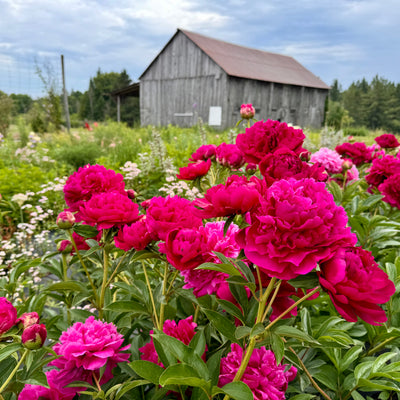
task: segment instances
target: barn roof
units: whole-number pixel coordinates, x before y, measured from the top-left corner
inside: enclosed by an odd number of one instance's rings
[[[259,50],[237,45],[212,38],[182,29],[178,29],[176,33],[162,50],[164,50],[177,34],[181,32],[185,35],[202,50],[218,65],[230,76],[263,81],[294,85],[326,89],[331,88],[310,71],[300,64],[292,57]],[[142,75],[146,72],[150,65]]]

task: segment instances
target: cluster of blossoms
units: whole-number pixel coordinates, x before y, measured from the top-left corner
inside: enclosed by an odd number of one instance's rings
[[[131,345],[123,346],[123,336],[118,333],[114,324],[95,320],[93,316],[87,319],[84,323],[78,322],[71,326],[67,331],[63,332],[58,343],[53,348],[59,357],[48,365],[56,367],[46,373],[49,388],[38,385],[26,385],[17,399],[22,400],[32,400],[44,398],[49,398],[57,400],[72,400],[78,392],[84,391],[85,387],[70,385],[77,381],[95,384],[96,380],[103,384],[107,383],[113,376],[112,371],[119,363],[128,361],[129,353],[122,353]],[[104,367],[104,373],[100,378],[100,371]]]

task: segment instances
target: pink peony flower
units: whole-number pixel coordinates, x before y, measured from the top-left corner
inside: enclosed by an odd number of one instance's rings
[[[277,365],[274,353],[262,346],[258,349],[254,349],[247,367],[241,380],[249,386],[253,394],[255,400],[284,400],[289,381],[291,381],[296,377],[297,369],[293,366],[287,369],[288,365],[282,364]],[[243,356],[243,349],[236,343],[231,345],[231,352],[225,357],[221,359],[219,383],[217,384],[221,387],[233,381],[235,375],[240,367]]]
[[[233,169],[237,169],[243,166],[245,162],[242,151],[238,148],[236,144],[231,144],[221,143],[216,149],[216,158],[218,163],[229,168]]]
[[[189,163],[188,166],[180,168],[179,170],[179,174],[176,175],[178,179],[185,180],[193,180],[199,177],[203,176],[207,174],[211,166],[211,159],[206,160],[208,161],[201,161],[193,163]]]
[[[310,166],[306,162],[302,161],[296,153],[284,147],[282,147],[273,152],[266,155],[261,161],[259,165],[260,171],[269,187],[276,180],[292,178],[296,179],[311,178],[320,181],[325,181],[328,177],[323,167],[318,164]]]
[[[395,148],[399,146],[400,146],[400,144],[396,137],[392,134],[387,133],[379,136],[375,138],[376,143],[382,148]]]
[[[57,226],[61,229],[70,229],[75,224],[76,220],[73,214],[69,211],[62,211],[57,217],[56,222]]]
[[[178,323],[172,320],[167,320],[164,322],[163,331],[168,336],[174,337],[182,342],[186,345],[190,343],[195,334],[195,329],[197,326],[197,324],[193,322],[193,316],[189,316],[189,317],[183,320],[178,321]],[[154,345],[153,338],[151,338],[151,341],[144,346],[138,349],[142,353],[141,358],[143,360],[149,361],[164,367],[162,363],[158,361],[158,356]],[[151,330],[149,335],[153,335],[153,330]]]
[[[41,348],[44,344],[47,337],[47,331],[45,325],[41,324],[37,324],[35,323],[25,328],[22,333],[21,338],[22,345],[26,348],[30,350],[35,350]]]
[[[232,175],[228,177],[225,184],[219,184],[208,189],[203,198],[194,200],[193,205],[200,208],[194,212],[202,218],[210,218],[227,216],[235,214],[244,214],[258,206],[261,193],[266,189],[264,182],[255,177],[251,177],[249,180],[243,176]]]
[[[64,187],[65,200],[67,204],[72,212],[79,211],[79,208],[95,194],[106,192],[116,191],[122,194],[126,194],[124,189],[125,185],[123,181],[123,175],[115,172],[115,171],[107,169],[103,166],[99,165],[89,165],[79,168],[77,172],[73,173],[68,179]]]
[[[25,329],[30,326],[39,322],[39,316],[37,312],[28,312],[30,313],[25,313],[20,316],[16,321],[16,324],[18,324],[20,328],[21,329]]]
[[[373,158],[373,152],[371,148],[368,148],[364,142],[360,142],[350,143],[346,142],[341,145],[336,146],[335,150],[343,157],[351,159],[356,166],[359,166],[366,163],[371,163]]]
[[[205,252],[209,257],[209,261],[215,263],[220,263],[220,261],[214,252],[219,252],[230,258],[236,258],[240,252],[240,248],[235,239],[236,234],[239,230],[238,226],[234,224],[230,225],[225,236],[223,232],[225,221],[219,221],[217,222],[210,222],[205,225],[204,228],[200,228],[206,236],[206,248]],[[181,272],[181,274],[184,278],[186,284],[183,288],[188,289],[193,288],[193,292],[196,297],[200,297],[209,294],[216,294],[223,285],[229,286],[226,280],[229,274],[211,270],[189,269]]]
[[[270,153],[281,147],[285,147],[299,155],[305,151],[302,147],[305,136],[301,130],[290,127],[285,123],[281,123],[278,121],[268,120],[266,121],[259,121],[246,130],[244,134],[239,134],[236,139],[236,143],[240,150],[244,153],[244,157],[247,162],[258,164],[266,154]]]
[[[338,249],[337,253],[329,260],[320,264],[319,280],[321,285],[328,293],[333,303],[337,310],[347,321],[356,322],[357,316],[372,325],[377,325],[387,320],[386,314],[378,304],[386,303],[395,292],[395,287],[393,283],[375,261],[371,253],[359,247],[349,247],[342,249]]]
[[[400,159],[391,155],[386,155],[381,158],[377,158],[372,161],[372,165],[368,173],[365,178],[368,184],[372,187],[376,188],[388,178],[393,175],[400,173]]]
[[[255,109],[252,104],[242,104],[240,110],[240,114],[242,119],[251,119],[254,117],[255,113]]]
[[[113,377],[112,370],[118,363],[128,361],[129,354],[121,352],[130,348],[130,345],[122,347],[123,341],[123,336],[118,333],[114,324],[96,320],[92,315],[83,323],[77,322],[61,335],[60,342],[53,347],[54,351],[61,357],[51,362],[51,364],[59,369],[55,375],[53,381],[54,385],[61,391],[59,392],[68,394],[71,388],[65,388],[63,387],[76,380],[92,383],[93,373],[99,376],[99,369],[105,366],[105,371],[100,383],[103,384],[109,381]]]
[[[147,227],[151,235],[154,240],[165,240],[168,233],[170,231],[177,228],[192,228],[202,226],[202,219],[195,215],[195,208],[189,200],[176,196],[172,197],[168,196],[166,198],[162,197],[153,197],[150,201],[147,211],[146,218]]]
[[[132,223],[139,219],[139,208],[137,204],[124,195],[119,192],[106,192],[104,193],[94,194],[91,198],[80,207],[80,214],[84,222],[92,226],[97,225],[97,229],[107,229]]]
[[[379,184],[378,189],[381,193],[384,196],[382,200],[386,202],[392,206],[400,209],[400,173],[395,173],[397,174],[392,175],[387,179],[380,185]]]
[[[256,264],[272,277],[288,280],[312,271],[320,261],[330,258],[337,248],[355,244],[357,239],[347,226],[347,216],[343,208],[336,205],[332,195],[325,189],[325,184],[311,179],[298,180],[290,179],[277,181],[269,188],[259,208],[251,213],[251,225],[240,232],[238,236],[239,243],[243,248],[248,259]]]
[[[123,250],[128,251],[133,248],[137,250],[144,250],[148,244],[152,241],[152,239],[147,227],[146,221],[146,217],[143,217],[131,225],[125,225],[119,230],[118,235],[114,238],[116,247],[117,247]]]
[[[342,168],[343,160],[339,153],[334,150],[327,148],[323,147],[319,150],[311,155],[310,162],[315,164],[316,163],[320,163],[325,169],[329,174],[338,174],[342,172]]]
[[[207,145],[203,145],[198,148],[195,153],[192,154],[189,160],[194,162],[197,161],[205,161],[209,159],[215,159],[215,153],[217,146],[213,144],[209,144]]]
[[[0,336],[7,332],[10,329],[16,324],[17,318],[17,311],[15,307],[4,297],[0,297]]]

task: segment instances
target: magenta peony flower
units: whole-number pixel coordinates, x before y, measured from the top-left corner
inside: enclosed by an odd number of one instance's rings
[[[379,136],[375,138],[376,143],[382,148],[395,148],[399,146],[400,146],[400,144],[396,137],[392,134],[387,133]]]
[[[0,297],[0,336],[7,332],[10,329],[16,324],[17,318],[17,311],[15,307],[4,297]]]
[[[393,175],[400,173],[400,159],[391,155],[386,155],[381,158],[377,158],[372,161],[372,165],[370,169],[368,174],[365,178],[368,184],[372,187],[376,188],[388,178]]]
[[[356,322],[357,316],[372,325],[379,325],[387,320],[386,314],[378,304],[386,303],[395,292],[395,287],[393,283],[375,261],[371,253],[359,247],[349,247],[342,249],[338,249],[337,253],[329,260],[320,264],[319,280],[321,285],[328,293],[333,303],[337,310],[347,321]]]
[[[116,247],[117,247],[123,250],[128,251],[133,248],[139,251],[144,249],[152,240],[151,236],[148,230],[146,222],[146,217],[144,216],[134,223],[130,225],[125,225],[119,230],[118,235],[114,238]]]
[[[312,271],[320,261],[330,258],[339,247],[354,245],[358,239],[347,226],[347,216],[343,208],[336,205],[332,196],[325,188],[325,184],[311,179],[298,180],[290,179],[277,181],[269,188],[259,208],[251,213],[251,225],[240,232],[238,236],[239,243],[243,248],[248,259],[256,264],[268,274],[273,277],[288,280]]]
[[[164,322],[163,331],[168,336],[174,337],[182,342],[186,345],[188,345],[194,336],[197,324],[193,322],[193,316],[189,316],[189,317],[183,320],[178,321],[178,325],[174,320],[167,320]],[[138,349],[142,353],[141,360],[149,361],[164,367],[162,363],[158,361],[158,356],[154,345],[153,338],[151,338],[151,341],[144,346]],[[153,335],[153,330],[151,330],[149,335]]]
[[[203,218],[210,218],[226,216],[237,214],[244,214],[258,206],[261,194],[266,188],[264,182],[255,177],[251,177],[249,180],[243,176],[232,175],[228,177],[225,184],[220,184],[212,187],[205,193],[204,198],[200,198],[193,201],[193,205],[197,207],[195,214]]]
[[[44,344],[47,337],[47,332],[46,328],[44,324],[37,324],[35,323],[25,328],[22,333],[21,338],[22,345],[26,348],[30,350],[35,350],[41,348]]]
[[[207,174],[211,166],[211,159],[206,160],[208,161],[201,161],[193,163],[189,163],[188,166],[180,168],[179,170],[179,174],[176,175],[178,179],[185,180],[193,180],[199,177],[203,176]]]
[[[255,113],[255,109],[252,104],[242,104],[240,110],[240,114],[242,119],[251,119],[254,117]]]
[[[149,232],[154,240],[165,240],[168,233],[170,231],[177,228],[194,228],[202,225],[202,219],[195,215],[195,208],[189,200],[176,196],[172,197],[168,196],[166,198],[162,197],[153,197],[150,201],[147,211],[146,217],[146,221]]]
[[[284,400],[289,381],[291,381],[296,377],[297,369],[293,366],[287,369],[288,365],[282,364],[277,365],[274,353],[264,347],[258,349],[254,349],[247,367],[241,380],[248,385],[252,392],[255,400]],[[221,387],[233,381],[235,375],[240,367],[243,356],[243,349],[236,343],[231,345],[231,352],[225,357],[221,359],[219,383],[217,384]]]
[[[64,187],[65,200],[70,209],[69,211],[79,211],[79,208],[95,194],[106,192],[116,191],[126,195],[122,174],[116,173],[112,170],[107,169],[103,166],[99,165],[89,165],[79,168],[77,172],[73,173],[68,179]]]
[[[39,316],[37,312],[28,312],[30,313],[25,313],[20,316],[16,321],[16,324],[18,324],[20,328],[21,329],[25,329],[30,326],[39,322]]]
[[[245,162],[242,151],[241,151],[236,144],[231,144],[221,143],[216,149],[216,159],[218,163],[229,168],[233,169],[237,169],[243,166]]]
[[[230,225],[225,236],[223,232],[225,221],[219,221],[217,222],[210,222],[205,225],[204,228],[200,228],[206,236],[206,252],[209,256],[209,261],[215,263],[220,263],[220,261],[213,251],[224,254],[226,257],[235,258],[240,254],[240,248],[236,241],[236,234],[239,230],[238,226],[234,224]],[[193,288],[193,292],[196,297],[200,297],[209,294],[217,294],[223,285],[229,286],[226,280],[229,274],[211,270],[190,269],[180,272],[184,279],[186,284],[183,288],[188,289]]]
[[[115,226],[117,227],[125,224],[129,224],[134,222],[140,218],[138,205],[130,200],[127,196],[117,192],[106,192],[104,193],[94,194],[84,205],[80,207],[80,214],[84,222],[92,226],[97,225],[97,229],[108,229]]]
[[[257,122],[249,128],[246,129],[245,133],[237,135],[236,143],[240,150],[244,153],[244,157],[247,162],[258,164],[264,156],[272,152],[281,147],[285,147],[299,155],[305,151],[302,147],[305,136],[301,130],[290,127],[285,123],[281,123],[278,121],[268,120],[264,122],[262,120]]]
[[[366,163],[371,163],[373,158],[373,150],[366,146],[365,142],[360,142],[350,143],[346,142],[341,145],[336,146],[335,151],[345,158],[351,159],[356,166],[359,166]]]
[[[204,231],[199,228],[178,228],[169,232],[168,233],[165,242],[165,246],[161,246],[161,251],[166,253],[167,261],[178,270],[183,271],[194,268],[203,263],[211,260],[211,256],[208,254],[207,241]]]
[[[311,166],[301,160],[299,156],[294,152],[284,147],[282,147],[273,152],[266,155],[261,161],[259,165],[260,171],[264,178],[268,186],[272,185],[276,180],[292,178],[296,179],[311,178],[320,181],[325,181],[328,177],[323,167],[317,164]]]
[[[382,200],[388,203],[393,207],[400,208],[400,173],[395,173],[397,174],[392,175],[387,179],[380,185],[379,184],[378,189],[381,193],[384,196]]]
[[[338,174],[342,172],[342,168],[343,160],[339,153],[323,146],[320,150],[311,155],[310,162],[316,164],[314,163],[318,163],[322,165],[329,174]]]
[[[203,145],[198,148],[195,153],[193,153],[189,159],[189,160],[194,162],[197,161],[205,161],[209,159],[215,159],[215,153],[217,146],[213,144],[209,144],[207,145]]]

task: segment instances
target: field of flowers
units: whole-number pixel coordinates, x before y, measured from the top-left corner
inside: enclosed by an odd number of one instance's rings
[[[92,131],[43,136],[28,134],[5,138],[0,145],[0,235],[0,399],[12,400],[159,399],[227,400],[398,399],[400,391],[400,172],[399,141],[387,132],[364,142],[326,129],[313,135],[275,120],[254,121],[252,105],[243,105],[239,127],[223,133],[211,132],[200,124],[192,131],[173,127],[130,130],[117,124],[98,126]]]

